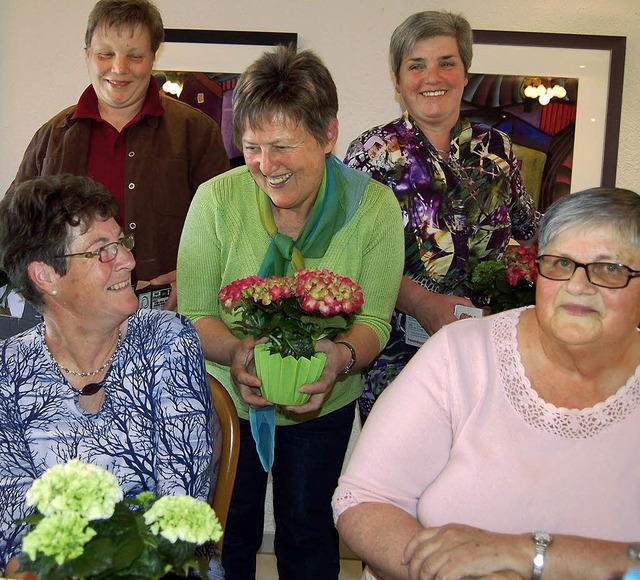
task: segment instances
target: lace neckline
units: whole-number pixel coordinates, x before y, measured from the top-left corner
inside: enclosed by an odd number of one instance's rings
[[[581,409],[570,409],[557,407],[543,400],[533,388],[526,374],[517,345],[517,325],[524,308],[507,312],[494,317],[491,330],[493,342],[496,346],[496,355],[503,388],[511,407],[532,427],[556,436],[569,439],[585,439],[594,437],[616,424],[621,422],[640,406],[640,364],[636,369],[634,375],[614,394],[592,407]]]

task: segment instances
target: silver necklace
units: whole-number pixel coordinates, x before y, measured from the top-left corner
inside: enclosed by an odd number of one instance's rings
[[[74,371],[59,364],[58,362],[52,354],[47,344],[45,336],[46,332],[46,325],[43,321],[40,328],[41,330],[44,348],[58,369],[73,376],[82,377],[92,377],[98,375],[110,365],[111,365],[118,353],[122,342],[122,333],[120,328],[118,331],[118,339],[114,351],[107,361],[95,371],[85,372]]]

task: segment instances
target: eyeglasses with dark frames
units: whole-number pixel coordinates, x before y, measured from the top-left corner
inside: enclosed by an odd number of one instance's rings
[[[102,246],[96,250],[87,252],[74,253],[65,255],[57,256],[57,258],[74,257],[79,257],[90,258],[97,257],[101,262],[106,263],[114,260],[118,253],[119,247],[120,245],[130,252],[134,247],[134,236],[130,234],[114,242]]]
[[[626,288],[632,278],[640,277],[640,271],[636,271],[623,264],[606,262],[581,263],[562,256],[550,255],[542,255],[537,258],[538,273],[545,278],[556,281],[565,281],[570,280],[577,268],[584,268],[588,282],[595,286],[612,289]]]

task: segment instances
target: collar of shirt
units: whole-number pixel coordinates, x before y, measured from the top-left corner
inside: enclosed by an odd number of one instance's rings
[[[148,91],[142,107],[138,114],[119,132],[107,122],[101,118],[98,107],[98,100],[92,85],[85,90],[81,96],[72,119],[87,119],[91,121],[91,137],[87,154],[87,175],[105,186],[119,203],[119,210],[116,220],[128,234],[133,229],[126,220],[126,207],[125,192],[132,190],[137,184],[131,182],[125,184],[126,174],[126,165],[128,157],[127,140],[128,128],[144,119],[151,123],[156,123],[163,114],[164,109],[160,101],[159,90],[155,79],[151,77]]]
[[[158,85],[153,75],[150,80],[145,100],[140,111],[134,117],[122,130],[138,122],[146,116],[155,117],[161,117],[164,113],[164,109],[161,103]],[[76,106],[76,109],[71,118],[73,120],[82,118],[95,120],[101,122],[103,121],[99,111],[98,102],[98,98],[92,85],[89,85],[82,94]]]

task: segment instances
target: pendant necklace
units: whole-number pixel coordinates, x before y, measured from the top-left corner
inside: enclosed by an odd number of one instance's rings
[[[114,351],[104,364],[94,371],[86,372],[75,371],[61,365],[52,354],[47,344],[45,336],[46,334],[46,325],[43,321],[40,328],[44,347],[47,353],[59,370],[70,375],[77,377],[90,377],[97,376],[113,363],[120,349],[122,341],[122,333],[120,328],[118,331],[118,339]],[[96,393],[104,386],[100,383],[90,383],[80,390],[80,395],[91,395]]]

